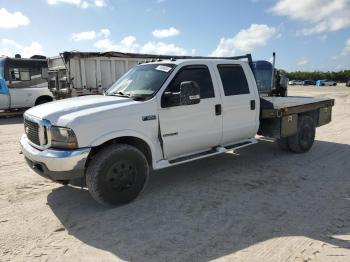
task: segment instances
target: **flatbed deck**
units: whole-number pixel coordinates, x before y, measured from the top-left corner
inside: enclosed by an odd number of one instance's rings
[[[301,113],[316,110],[321,108],[330,107],[334,106],[334,99],[325,98],[305,97],[290,96],[290,97],[260,97],[261,115],[261,119],[268,118],[274,118],[278,117],[279,118],[288,115]]]

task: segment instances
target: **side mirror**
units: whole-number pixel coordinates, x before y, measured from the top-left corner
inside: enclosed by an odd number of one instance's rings
[[[187,82],[182,82],[180,85],[180,105],[191,105],[200,103],[200,87],[197,82],[193,81],[185,81]]]

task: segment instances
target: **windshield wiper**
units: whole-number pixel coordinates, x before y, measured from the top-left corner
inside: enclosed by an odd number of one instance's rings
[[[110,95],[113,95],[123,97],[130,98],[130,95],[122,92],[123,91],[117,91],[119,92],[115,92]]]
[[[121,91],[116,92],[112,93],[109,95],[122,97],[129,98],[130,98],[134,100],[143,101],[148,99],[148,97],[152,96],[149,94],[137,94],[133,95],[130,93],[125,93]]]

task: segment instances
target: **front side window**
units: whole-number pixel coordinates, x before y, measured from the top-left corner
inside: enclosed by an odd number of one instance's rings
[[[188,66],[181,69],[170,84],[166,91],[170,92],[175,93],[180,91],[180,86],[182,82],[191,81],[197,82],[197,83],[200,87],[200,93],[201,99],[211,98],[215,96],[214,94],[214,90],[212,81],[210,73],[208,67],[203,65],[199,65],[201,66]]]
[[[242,67],[239,65],[218,65],[218,69],[220,74],[221,79],[224,90],[225,96],[241,95],[250,93],[248,83],[244,72]]]
[[[171,73],[175,67],[175,64],[144,64],[137,66],[133,67],[130,71],[123,76],[106,91],[106,95],[110,95],[125,96],[133,98],[144,98],[151,97],[159,90]]]
[[[9,71],[9,80],[16,81],[26,81],[31,80],[31,77],[29,68],[10,68]]]

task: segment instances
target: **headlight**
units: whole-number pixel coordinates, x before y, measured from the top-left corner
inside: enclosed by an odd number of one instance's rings
[[[51,145],[53,148],[66,149],[74,149],[78,147],[78,143],[75,135],[72,129],[63,127],[51,126],[50,130],[51,134]]]

